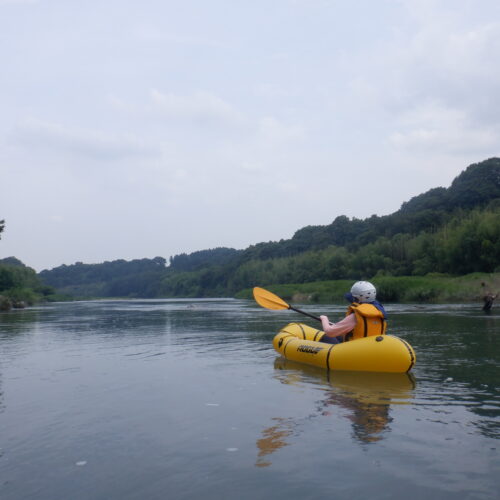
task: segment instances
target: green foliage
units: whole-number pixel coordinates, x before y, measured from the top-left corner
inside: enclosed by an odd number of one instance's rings
[[[448,206],[458,206],[464,208],[482,207],[487,205],[489,201],[500,198],[500,158],[492,158],[480,163],[471,165],[454,180],[448,191]]]
[[[436,212],[455,210],[459,208],[471,209],[487,206],[490,201],[500,198],[500,158],[491,158],[480,163],[471,165],[458,176],[454,180],[449,188],[435,188],[413,198],[408,202],[402,203],[401,212],[406,213],[417,213],[429,210]]]
[[[183,253],[170,258],[170,268],[177,271],[194,271],[208,265],[221,265],[238,256],[242,252],[231,248],[220,247],[218,248],[207,250],[197,251],[190,254]]]
[[[38,301],[39,297],[33,289],[25,287],[16,287],[9,290],[8,295],[13,303],[20,303],[24,302],[27,305],[32,305]]]
[[[4,301],[9,301],[14,304],[19,303],[24,303],[30,305],[45,299],[54,293],[54,289],[43,284],[33,269],[26,266],[20,261],[14,257],[11,257],[0,260],[0,294]]]
[[[238,266],[208,266],[197,271],[180,273],[168,272],[161,283],[160,294],[170,296],[212,296],[220,291],[225,295],[235,293],[245,288],[291,283],[297,284],[327,280],[353,280],[389,276],[423,276],[430,273],[463,274],[474,272],[494,272],[500,265],[500,209],[460,211],[441,228],[417,233],[399,233],[392,237],[380,236],[374,241],[355,249],[332,245],[322,249],[307,251],[287,257],[255,258],[240,262]],[[420,288],[411,290],[413,301],[433,301],[436,294],[424,284]],[[391,300],[396,297],[408,301],[401,291],[387,289],[387,295]],[[404,282],[397,285],[405,287]]]
[[[158,295],[160,281],[165,271],[165,258],[157,257],[153,259],[141,259],[129,261],[119,260],[97,264],[84,264],[80,262],[69,266],[63,265],[49,271],[45,270],[41,272],[40,276],[44,283],[57,289],[59,293],[67,294],[78,297],[154,297]]]
[[[500,159],[493,158],[477,164],[471,165],[454,180],[450,188],[439,187],[415,197],[403,204],[400,210],[390,215],[379,217],[374,215],[364,220],[350,219],[344,215],[336,217],[331,224],[324,226],[308,226],[298,230],[291,239],[278,242],[261,243],[250,247],[243,252],[240,260],[244,262],[255,259],[261,260],[288,257],[309,251],[325,249],[330,246],[344,247],[350,251],[356,251],[364,246],[375,242],[381,237],[392,238],[400,234],[417,235],[422,232],[433,233],[465,211],[487,207],[490,203],[490,209],[494,209],[493,205],[500,197]]]
[[[10,257],[4,258],[0,260],[0,263],[4,265],[10,266],[21,267],[26,267],[24,263],[18,259],[14,257]]]
[[[9,297],[1,295],[0,296],[0,312],[3,311],[9,311],[12,307],[12,302]]]

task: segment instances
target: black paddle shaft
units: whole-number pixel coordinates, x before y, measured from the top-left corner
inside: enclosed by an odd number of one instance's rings
[[[306,312],[295,308],[289,305],[289,309],[304,315],[321,322],[321,319],[318,317],[310,314]]]

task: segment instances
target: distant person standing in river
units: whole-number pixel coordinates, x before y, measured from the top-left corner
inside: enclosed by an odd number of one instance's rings
[[[494,299],[496,298],[498,294],[487,293],[483,298],[484,304],[483,309],[482,307],[483,311],[488,312],[491,310],[493,303]]]
[[[336,323],[330,323],[328,317],[324,315],[320,316],[322,322],[322,326],[325,333],[321,339],[321,342],[335,344],[368,336],[377,335],[384,335],[386,328],[386,314],[383,306],[376,299],[376,289],[372,283],[364,281],[357,281],[352,287],[350,293],[346,294],[345,298],[351,303],[347,310],[345,318]]]

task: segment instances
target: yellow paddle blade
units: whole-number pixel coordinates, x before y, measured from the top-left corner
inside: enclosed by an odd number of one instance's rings
[[[279,297],[272,293],[264,289],[258,287],[254,287],[253,292],[254,298],[259,305],[265,308],[275,310],[289,309],[291,307]]]

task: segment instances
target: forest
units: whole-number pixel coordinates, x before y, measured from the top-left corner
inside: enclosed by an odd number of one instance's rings
[[[329,225],[301,227],[291,239],[259,243],[242,250],[219,248],[172,256],[168,262],[162,257],[129,261],[120,260],[98,264],[77,263],[42,271],[38,276],[43,284],[71,297],[228,297],[254,286],[272,286],[343,280],[371,279],[397,277],[444,277],[461,276],[473,273],[500,273],[500,158],[492,158],[472,165],[455,178],[448,188],[436,187],[405,202],[398,211],[388,215],[360,219],[339,215]]]

